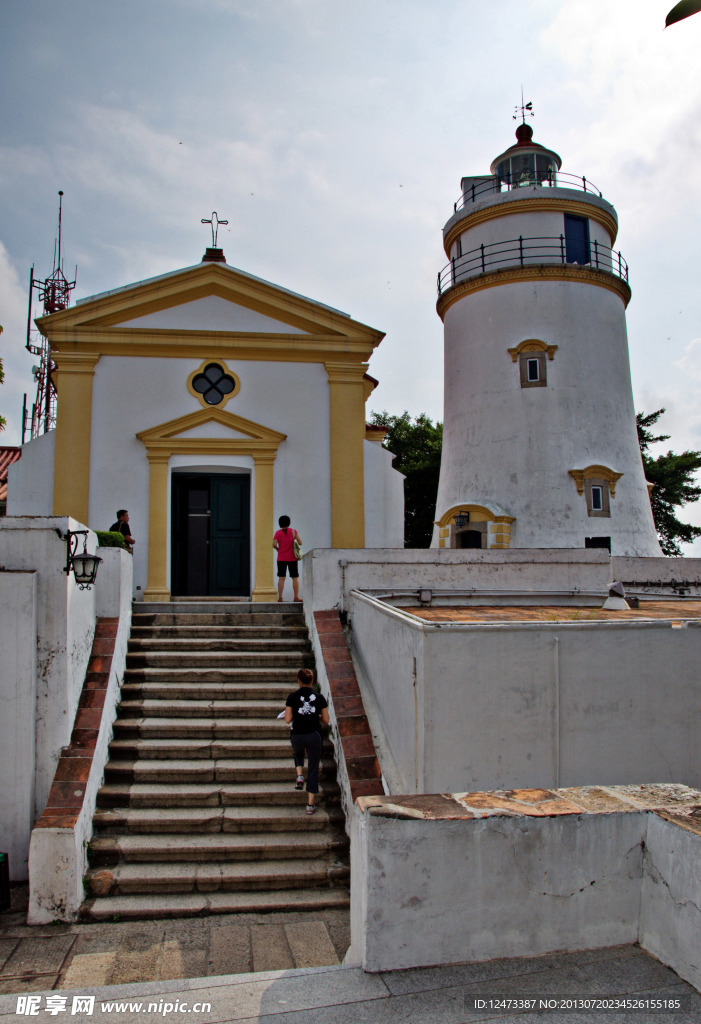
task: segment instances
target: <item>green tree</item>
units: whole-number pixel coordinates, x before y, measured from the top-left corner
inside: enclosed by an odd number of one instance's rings
[[[666,18],[665,28],[688,17],[694,14],[701,12],[701,0],[681,0],[669,13]]]
[[[394,416],[384,412],[371,414],[371,424],[389,428],[382,445],[395,455],[393,467],[406,476],[404,486],[405,508],[405,547],[425,548],[430,546],[432,536],[441,459],[442,437],[443,431],[441,422],[434,424],[425,414],[421,414],[413,420],[406,410],[401,416]]]
[[[675,514],[677,509],[695,501],[701,496],[701,487],[695,485],[694,475],[701,467],[701,451],[686,451],[679,454],[669,451],[654,458],[648,453],[651,445],[669,440],[669,435],[654,435],[652,429],[666,409],[662,408],[650,414],[638,413],[636,417],[638,436],[646,478],[654,487],[651,494],[651,502],[654,521],[663,553],[670,556],[682,555],[680,543],[689,543],[701,536],[701,528],[679,521]]]

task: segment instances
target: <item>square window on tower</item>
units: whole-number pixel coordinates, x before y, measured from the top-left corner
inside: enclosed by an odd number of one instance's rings
[[[588,515],[596,517],[610,517],[610,496],[609,485],[607,481],[603,480],[589,479],[585,481],[585,494],[586,498]]]
[[[522,388],[531,387],[543,387],[547,386],[546,352],[542,352],[526,351],[519,354],[520,374],[520,383]]]

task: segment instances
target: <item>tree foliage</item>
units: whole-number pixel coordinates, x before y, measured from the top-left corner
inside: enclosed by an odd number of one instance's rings
[[[676,518],[675,510],[701,498],[701,487],[695,484],[694,475],[701,467],[701,451],[687,451],[677,454],[669,451],[654,458],[648,453],[651,445],[669,440],[669,435],[654,435],[652,429],[666,409],[662,408],[650,414],[638,413],[636,417],[638,436],[646,478],[654,487],[651,494],[652,512],[661,547],[664,555],[677,556],[683,554],[679,543],[689,543],[701,536],[701,528],[682,522]]]
[[[665,28],[688,17],[694,14],[701,12],[701,0],[681,0],[669,13],[666,18]]]
[[[429,548],[431,542],[440,468],[443,429],[441,423],[434,424],[425,414],[421,414],[413,420],[408,412],[396,417],[385,412],[372,413],[370,424],[389,428],[382,445],[395,455],[393,467],[405,475],[404,489],[405,503],[405,547]]]

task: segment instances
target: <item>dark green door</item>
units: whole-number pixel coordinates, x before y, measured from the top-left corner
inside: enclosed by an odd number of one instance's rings
[[[174,596],[248,596],[250,592],[250,481],[246,475],[172,474],[172,574],[171,589]]]

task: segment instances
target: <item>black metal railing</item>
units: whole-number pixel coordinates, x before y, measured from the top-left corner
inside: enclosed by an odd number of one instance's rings
[[[568,239],[562,234],[558,237],[524,237],[480,246],[452,259],[438,274],[437,280],[439,296],[450,287],[468,278],[476,276],[504,267],[523,266],[537,264],[574,264],[591,267],[628,281],[628,266],[622,254],[596,241],[590,242]]]
[[[522,176],[513,180],[508,177],[501,179],[495,176],[472,185],[468,187],[458,201],[454,202],[454,213],[484,196],[525,188],[563,188],[579,190],[603,198],[602,192],[586,178],[561,172],[546,177],[531,175]]]

